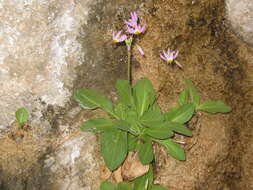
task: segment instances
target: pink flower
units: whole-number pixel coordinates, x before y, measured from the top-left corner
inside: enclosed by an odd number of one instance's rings
[[[121,33],[123,31],[119,31],[119,32],[115,34],[113,31],[112,38],[113,38],[113,42],[117,43],[125,41],[127,39],[127,35],[123,34],[122,36]]]
[[[131,12],[131,17],[128,21],[124,21],[126,25],[130,26],[131,27],[136,27],[138,23],[138,17],[136,13],[137,12]]]
[[[144,33],[145,29],[146,29],[146,25],[142,26],[139,24],[138,23],[139,18],[138,17],[136,13],[137,12],[131,12],[131,17],[128,21],[124,21],[127,27],[127,32],[131,34],[140,35],[138,34]]]
[[[168,63],[170,63],[175,62],[181,69],[182,67],[183,66],[176,61],[175,60],[179,53],[179,51],[171,51],[169,47],[167,52],[166,53],[163,49],[163,53],[164,54],[160,53],[160,57]]]
[[[133,27],[127,26],[127,32],[131,34],[140,35],[138,34],[144,33],[145,29],[146,29],[146,25],[142,26],[138,24],[137,23],[136,27]]]
[[[139,52],[143,57],[145,54],[142,48],[138,45],[137,44],[137,48]]]

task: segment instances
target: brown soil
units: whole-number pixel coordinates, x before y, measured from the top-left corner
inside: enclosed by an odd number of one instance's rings
[[[51,143],[44,139],[43,142],[34,139],[33,135],[35,131],[32,128],[22,129],[15,125],[12,125],[7,137],[0,139],[0,153],[1,151],[0,160],[0,176],[1,174],[0,183],[0,189],[6,190],[23,189],[29,189],[34,190],[38,188],[44,189],[43,184],[46,184],[47,179],[41,175],[42,165],[40,161],[43,157],[43,155],[49,151],[48,148]]]
[[[150,14],[145,15],[144,20],[149,26],[147,33],[140,41],[141,46],[148,52],[144,60],[139,55],[137,59],[142,68],[136,70],[137,78],[145,76],[151,79],[160,92],[160,101],[164,109],[174,105],[178,94],[183,86],[184,80],[188,78],[192,79],[197,86],[203,99],[219,99],[224,101],[234,109],[230,114],[224,115],[213,115],[203,114],[199,117],[199,121],[189,127],[200,126],[199,130],[194,130],[195,136],[189,140],[186,139],[188,152],[188,161],[182,164],[167,159],[161,167],[157,169],[157,175],[160,182],[174,190],[184,189],[191,190],[237,189],[248,190],[253,189],[253,165],[251,159],[253,152],[253,128],[249,125],[253,120],[253,109],[252,105],[253,99],[253,78],[251,74],[253,71],[253,63],[252,58],[253,54],[253,50],[234,36],[225,20],[225,13],[224,2],[218,0],[200,1],[189,1],[185,0],[177,1],[169,0],[171,1],[156,1],[150,4],[148,10]],[[164,65],[162,60],[158,56],[162,49],[169,48],[180,50],[180,55],[177,60],[184,66],[183,70],[170,66]],[[189,149],[194,143],[195,149]],[[163,156],[160,160],[164,160]],[[158,158],[158,163],[161,162]]]
[[[203,100],[210,99],[224,101],[234,109],[230,114],[223,114],[211,115],[204,113],[196,115],[189,127],[193,129],[194,135],[192,139],[186,138],[180,139],[186,142],[187,162],[179,162],[167,157],[163,150],[158,148],[158,154],[156,162],[157,182],[173,190],[222,190],[231,190],[236,189],[249,190],[253,188],[252,179],[253,173],[251,159],[253,142],[252,134],[253,130],[249,124],[252,120],[253,84],[252,69],[253,63],[252,58],[253,50],[245,44],[232,33],[225,17],[224,1],[216,0],[193,1],[183,0],[176,1],[172,0],[165,1],[161,0],[154,1],[150,0],[142,1],[109,1],[98,6],[93,10],[96,14],[92,23],[100,22],[100,25],[88,25],[95,32],[89,37],[104,36],[104,44],[96,46],[98,51],[106,56],[100,61],[95,61],[97,67],[102,67],[106,75],[115,72],[114,68],[120,67],[117,78],[126,78],[125,72],[126,66],[126,55],[124,46],[114,46],[110,43],[112,31],[122,29],[122,21],[129,17],[129,12],[133,10],[137,11],[143,22],[148,24],[148,29],[145,35],[134,41],[142,46],[146,53],[145,57],[140,56],[134,47],[133,59],[134,81],[147,76],[159,92],[159,101],[165,111],[176,103],[178,94],[183,88],[185,79],[192,79],[197,86]],[[183,65],[183,69],[167,65],[159,57],[160,51],[169,47],[174,50],[179,50],[180,54],[177,60]],[[113,86],[115,80],[111,77],[105,84]],[[100,84],[101,80],[95,80],[91,74],[90,79]],[[95,83],[93,88],[100,88]],[[97,44],[101,44],[100,38]],[[84,47],[88,43],[84,41]]]

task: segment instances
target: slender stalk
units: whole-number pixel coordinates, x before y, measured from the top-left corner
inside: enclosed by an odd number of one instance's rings
[[[131,76],[132,72],[131,65],[131,61],[132,51],[131,53],[132,49],[132,45],[133,37],[132,35],[128,40],[126,40],[127,49],[128,53],[128,59],[127,63],[128,67],[127,65],[128,71],[127,70],[128,75],[128,79],[130,86],[132,83],[132,74]]]
[[[128,50],[128,64],[127,62],[128,66],[128,79],[130,86],[132,82],[131,69],[131,50],[132,49]]]

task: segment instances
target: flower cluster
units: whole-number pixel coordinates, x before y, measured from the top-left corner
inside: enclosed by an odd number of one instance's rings
[[[127,21],[125,21],[125,23],[127,27],[127,31],[129,34],[133,34],[138,35],[142,33],[144,33],[145,29],[146,29],[146,25],[140,26],[142,25],[138,24],[138,20],[139,20],[137,15],[136,12],[131,12],[131,18]]]
[[[138,35],[144,33],[146,29],[146,25],[140,25],[139,23],[139,19],[136,12],[131,12],[131,18],[123,22],[126,24],[126,31],[128,34],[129,35],[123,34],[122,35],[122,31],[117,32],[119,33],[114,33],[114,31],[112,35],[113,41],[115,43],[125,42],[129,52],[131,49],[131,47],[134,35]],[[163,53],[160,53],[160,57],[164,60],[166,61],[166,63],[170,64],[174,63],[181,68],[182,68],[182,66],[179,62],[175,60],[177,57],[179,53],[178,51],[171,51],[169,48],[167,52],[166,53],[163,49]],[[145,55],[143,49],[138,45],[137,44],[137,49],[142,56],[144,56]]]
[[[122,31],[120,31],[116,33],[113,32],[112,36],[114,44],[115,43],[125,42],[127,46],[128,50],[129,51],[130,51],[133,38],[133,35],[138,35],[144,33],[146,28],[146,25],[143,25],[143,26],[138,23],[139,21],[139,19],[136,12],[131,12],[131,18],[127,20],[124,21],[124,22],[126,25],[126,32],[130,35],[122,34]],[[143,49],[139,46],[137,48],[141,55],[144,55],[144,53]]]
[[[146,26],[146,25],[141,26],[138,22],[139,20],[138,16],[137,16],[136,12],[131,12],[131,18],[129,20],[125,20],[126,28],[127,28],[126,32],[133,35],[138,35],[145,32]],[[116,43],[123,42],[127,39],[127,35],[126,34],[122,34],[121,35],[122,31],[117,32],[119,33],[114,33],[114,31],[112,35],[113,41],[114,42]]]

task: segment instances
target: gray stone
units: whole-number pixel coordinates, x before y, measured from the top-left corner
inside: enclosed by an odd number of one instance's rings
[[[52,0],[54,1],[42,0],[38,1],[34,0],[2,0],[0,3],[0,82],[1,89],[0,94],[0,109],[4,110],[0,116],[0,125],[9,125],[14,119],[14,113],[17,108],[23,106],[27,108],[35,117],[34,119],[41,117],[41,113],[45,106],[42,103],[60,106],[64,106],[71,95],[70,89],[73,87],[73,82],[76,76],[74,68],[81,64],[83,56],[81,49],[81,44],[76,40],[81,26],[87,22],[88,16],[88,11],[92,1],[88,0],[84,1],[80,0],[76,1],[72,0]]]
[[[244,41],[252,46],[253,46],[253,1],[251,0],[226,0],[226,6],[227,18],[236,34],[241,37]]]
[[[85,190],[98,189],[96,181],[99,181],[98,173],[99,171],[95,153],[96,145],[96,138],[91,134],[77,135],[77,129],[73,132],[69,128],[73,127],[75,116],[80,112],[80,108],[76,107],[72,107],[66,115],[72,123],[64,121],[58,125],[56,116],[70,100],[75,81],[77,77],[76,68],[83,64],[87,64],[84,60],[85,55],[82,50],[83,46],[78,40],[82,26],[87,24],[90,7],[97,1],[87,0],[16,0],[11,1],[7,0],[0,0],[0,107],[1,111],[0,118],[0,137],[3,142],[4,149],[8,150],[9,142],[19,145],[23,143],[23,147],[32,146],[41,151],[36,152],[34,159],[36,162],[36,168],[27,171],[31,163],[27,161],[27,165],[22,168],[17,166],[17,170],[9,172],[8,167],[3,169],[4,163],[0,164],[1,177],[0,184],[0,189],[34,189]],[[26,144],[28,134],[21,140],[14,142],[8,139],[8,135],[9,127],[15,135],[15,130],[20,131],[12,124],[15,119],[15,111],[20,107],[26,107],[30,114],[30,122],[31,127],[27,133],[31,133],[33,143]],[[54,139],[59,147],[49,152],[42,147],[44,146],[51,147],[51,141],[46,142],[49,138]],[[2,152],[2,159],[7,163],[8,151]],[[20,163],[14,155],[11,165],[15,165],[14,161]],[[49,130],[54,127],[56,121],[57,131]],[[68,138],[66,133],[70,134],[75,137]],[[24,148],[23,151],[28,151],[30,156],[31,152]],[[11,149],[17,154],[16,149]],[[87,31],[82,30],[83,34]],[[20,179],[18,183],[16,178]]]
[[[94,158],[96,147],[94,145],[96,140],[95,136],[86,133],[86,134],[67,141],[51,154],[47,155],[44,161],[44,170],[48,170],[50,174],[49,181],[50,179],[49,186],[54,189],[69,190],[97,189],[99,185],[99,165],[98,159]]]

